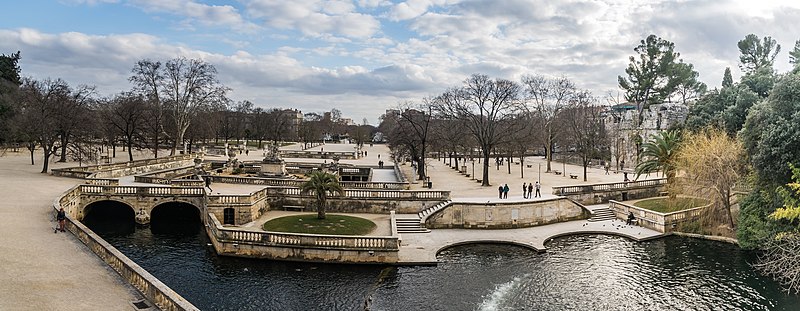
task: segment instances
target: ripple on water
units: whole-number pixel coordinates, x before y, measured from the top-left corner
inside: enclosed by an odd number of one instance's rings
[[[549,244],[547,253],[536,253],[524,248],[506,245],[467,245],[454,247],[441,252],[439,266],[413,267],[394,267],[310,264],[220,257],[207,247],[208,240],[200,229],[153,234],[148,228],[126,232],[112,231],[108,232],[89,226],[113,245],[197,306],[203,310],[363,310],[366,299],[371,298],[371,310],[733,310],[800,310],[800,298],[784,295],[773,282],[754,273],[747,264],[753,260],[752,255],[725,244],[672,237],[640,243],[618,237],[597,235],[569,236],[555,239]]]

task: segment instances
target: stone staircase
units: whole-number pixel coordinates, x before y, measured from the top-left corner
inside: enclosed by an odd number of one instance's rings
[[[427,208],[426,209],[421,211],[417,214],[420,219],[420,222],[423,223],[426,221],[429,216],[442,209],[450,205],[452,202],[451,200],[447,200]]]
[[[419,218],[415,217],[416,218],[396,218],[395,221],[397,228],[398,233],[427,233],[431,231],[421,226],[422,225]]]
[[[606,207],[604,208],[596,208],[591,210],[591,217],[587,220],[590,222],[595,222],[599,221],[612,220],[616,218],[615,214],[614,213],[610,208]]]
[[[397,228],[398,233],[427,233],[431,231],[424,227],[425,220],[431,215],[440,210],[450,205],[453,201],[448,200],[429,207],[419,212],[416,217],[410,218],[396,218],[395,221]]]

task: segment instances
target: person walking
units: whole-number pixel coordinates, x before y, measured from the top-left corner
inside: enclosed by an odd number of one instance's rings
[[[609,175],[610,165],[609,161],[608,163],[607,161],[605,164],[605,175]]]
[[[65,232],[65,226],[66,214],[64,209],[63,207],[58,210],[56,217],[58,224],[58,231]]]
[[[502,199],[503,197],[504,190],[503,186],[499,186],[498,188],[499,194],[499,198]]]
[[[540,190],[541,186],[539,182],[540,181],[536,181],[535,188],[536,192],[535,193],[535,197],[541,197],[541,195]]]
[[[211,188],[212,180],[210,176],[206,176],[205,179],[205,186],[210,190],[208,191],[213,192],[213,189]]]
[[[533,189],[534,185],[533,183],[529,183],[528,186],[527,193],[528,191],[528,198],[532,198],[533,194]]]
[[[503,188],[503,199],[507,199],[510,188],[509,188],[508,184],[504,184],[506,185]]]
[[[524,182],[522,186],[523,194],[523,198],[525,199],[529,198],[527,196],[527,184]]]

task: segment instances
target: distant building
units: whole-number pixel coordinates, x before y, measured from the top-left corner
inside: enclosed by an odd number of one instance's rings
[[[285,109],[280,112],[282,118],[286,118],[287,131],[292,139],[299,137],[299,133],[301,125],[304,120],[303,114],[300,110],[294,109]]]

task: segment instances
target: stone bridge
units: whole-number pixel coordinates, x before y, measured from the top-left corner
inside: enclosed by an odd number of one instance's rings
[[[77,196],[77,199],[70,208],[70,215],[80,221],[87,215],[93,203],[107,201],[119,202],[129,207],[137,216],[137,222],[144,224],[148,223],[153,210],[166,203],[183,203],[195,207],[202,214],[207,202],[204,187],[171,187],[137,186],[91,185],[81,185],[73,190],[73,196]]]

